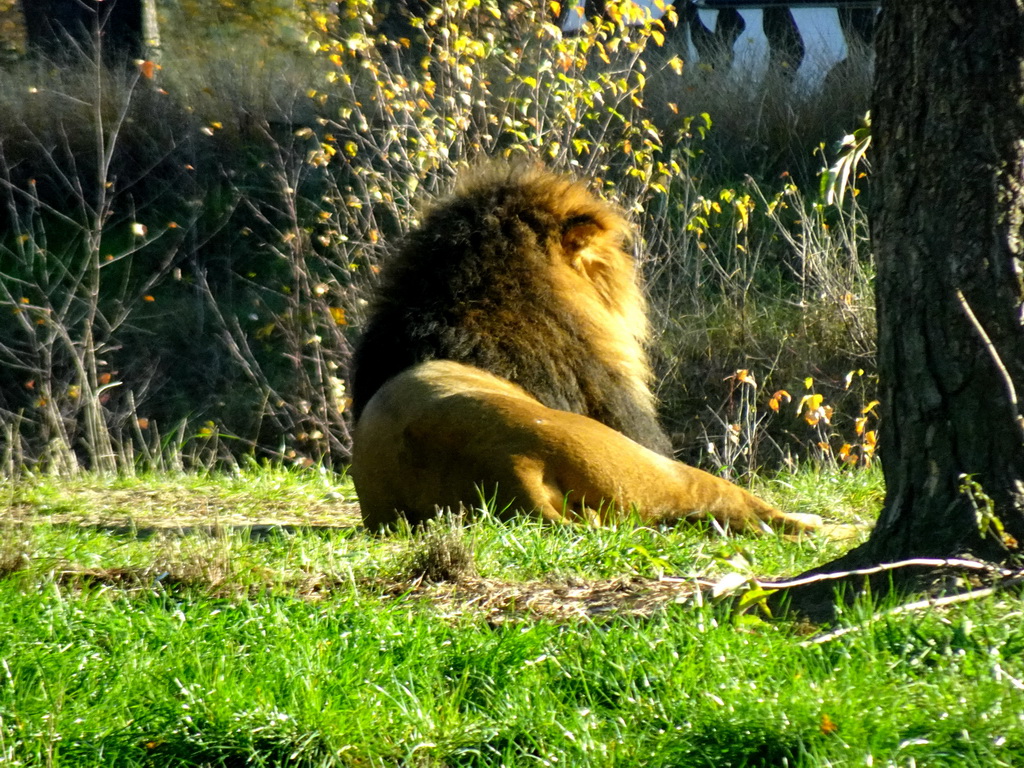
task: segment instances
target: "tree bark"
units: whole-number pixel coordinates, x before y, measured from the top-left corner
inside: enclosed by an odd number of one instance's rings
[[[1024,396],[1024,333],[1021,328],[1024,293],[1021,229],[1024,212],[1024,0],[899,0],[885,6],[876,44],[876,70],[872,114],[874,180],[871,230],[877,267],[876,290],[881,414],[880,450],[886,486],[885,504],[869,541],[844,560],[845,564],[970,553],[999,561],[1017,553],[1024,534],[1024,434],[1018,397]],[[995,518],[979,526],[979,507],[985,511],[988,497]],[[965,493],[965,481],[982,493]]]
[[[154,44],[158,44],[156,25],[155,0],[21,0],[29,51],[60,63],[94,55],[99,44],[104,64],[113,65],[141,59]]]
[[[769,72],[789,80],[793,78],[803,62],[806,52],[806,47],[791,10],[787,5],[780,7],[765,7],[762,13],[762,30],[766,37],[769,47],[769,57],[768,66]]]

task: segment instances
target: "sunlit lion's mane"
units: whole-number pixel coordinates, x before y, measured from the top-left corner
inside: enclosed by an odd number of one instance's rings
[[[352,382],[354,414],[357,421],[370,399],[386,381],[407,368],[429,360],[451,360],[476,367],[517,384],[547,407],[586,415],[665,455],[670,453],[669,441],[657,423],[645,347],[648,337],[646,307],[632,255],[627,250],[631,226],[619,209],[595,196],[585,184],[539,167],[490,165],[469,174],[452,193],[430,207],[397,253],[383,265],[366,327],[355,352]]]

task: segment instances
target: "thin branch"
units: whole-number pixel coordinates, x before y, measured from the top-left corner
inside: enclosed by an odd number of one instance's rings
[[[993,361],[1003,380],[1011,407],[1016,416],[1015,421],[1022,438],[1024,440],[1024,416],[1022,416],[1019,408],[1015,385],[994,344],[968,303],[962,291],[958,289],[956,293],[958,299],[965,314],[986,347]]]
[[[1019,584],[1024,584],[1024,575],[1018,575],[991,587],[956,594],[937,598],[933,598],[907,603],[873,615],[869,620],[855,626],[844,627],[818,635],[800,643],[800,647],[810,647],[826,643],[853,632],[862,630],[881,619],[909,612],[967,602],[982,599]]]
[[[1016,572],[1002,568],[992,563],[954,558],[914,558],[860,569],[818,574],[786,581],[772,582],[757,582],[758,586],[765,589],[789,589],[819,582],[844,579],[851,576],[867,576],[903,568],[916,566],[933,568],[950,567],[981,571],[994,572],[1005,578]]]

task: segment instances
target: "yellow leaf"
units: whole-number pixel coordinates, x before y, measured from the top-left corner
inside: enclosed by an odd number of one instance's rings
[[[838,731],[838,727],[826,713],[822,713],[820,721],[820,731],[824,734],[830,734]]]
[[[735,375],[737,380],[742,383],[749,384],[755,387],[757,386],[755,379],[748,369],[741,369],[736,371]]]
[[[737,233],[743,232],[747,229],[749,221],[749,211],[747,207],[747,201],[745,197],[737,201],[734,206],[738,215],[738,219],[736,225],[736,229]]]
[[[811,411],[816,410],[820,407],[823,401],[823,396],[820,394],[810,394],[805,396],[801,399],[798,410],[802,410],[806,404],[807,410]]]
[[[809,425],[814,426],[823,420],[828,424],[831,414],[831,408],[822,408],[823,396],[819,394],[810,394],[803,397],[800,402],[797,409],[798,413],[802,412],[805,420]]]
[[[788,391],[780,389],[773,394],[769,402],[769,406],[773,411],[778,412],[782,403],[789,403],[792,399],[790,394]]]
[[[149,60],[138,61],[138,65],[140,72],[145,79],[153,79],[155,72],[162,68],[154,62]]]
[[[811,389],[813,386],[813,378],[811,377],[807,377],[804,379],[804,383],[805,389]]]

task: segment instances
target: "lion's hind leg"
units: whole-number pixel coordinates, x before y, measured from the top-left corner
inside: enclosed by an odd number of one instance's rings
[[[683,513],[688,520],[700,520],[712,517],[722,526],[737,532],[752,532],[774,530],[792,534],[807,532],[819,528],[822,524],[821,518],[815,515],[787,513],[780,511],[748,491],[724,479],[680,462],[673,462],[672,477],[667,487],[671,492],[669,508],[675,507],[675,518],[680,520],[679,513]]]
[[[770,528],[796,534],[819,527],[822,521],[814,515],[794,515],[783,513],[745,490],[721,478],[656,453],[598,422],[576,414],[547,411],[543,427],[537,433],[539,447],[544,451],[548,474],[559,478],[554,485],[559,496],[570,491],[578,503],[572,506],[577,510],[585,510],[584,501],[597,506],[597,516],[607,521],[621,521],[633,507],[646,523],[671,524],[715,519],[722,526],[738,532],[759,532]],[[586,512],[576,512],[575,520],[586,517]]]

